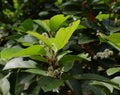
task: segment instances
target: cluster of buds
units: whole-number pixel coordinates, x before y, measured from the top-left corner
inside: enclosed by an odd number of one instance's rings
[[[56,78],[60,78],[61,74],[64,72],[63,69],[58,68],[56,69],[55,69],[51,66],[49,67],[48,68],[47,76],[50,76]]]
[[[113,55],[113,51],[109,49],[106,49],[102,52],[97,52],[97,54],[93,56],[93,59],[98,59],[96,58],[104,59],[108,58]]]

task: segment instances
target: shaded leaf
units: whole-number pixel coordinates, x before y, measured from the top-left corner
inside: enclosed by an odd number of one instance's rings
[[[78,85],[81,83],[77,80],[67,80],[66,83],[71,89],[74,93],[76,95],[81,95],[82,91],[81,89],[81,85]]]
[[[37,61],[48,62],[43,56],[39,56],[35,55],[34,56],[30,56],[30,58]]]
[[[33,30],[33,23],[32,19],[27,19],[20,25],[26,29],[24,30]]]
[[[63,66],[73,62],[76,60],[81,60],[78,56],[74,55],[67,55],[62,58],[61,59],[59,62],[59,65]]]
[[[33,36],[29,35],[24,35],[26,36],[22,36],[22,37],[18,39],[18,42],[22,42],[20,43],[25,44],[31,45],[35,44],[37,41]]]
[[[55,79],[51,77],[41,77],[39,81],[39,85],[45,92],[49,91],[53,91],[52,90],[57,88],[61,86],[63,83],[63,81],[61,80]]]
[[[48,32],[50,31],[50,27],[48,25],[45,20],[34,20],[35,24],[36,23],[42,27]]]
[[[38,68],[39,69],[32,69],[24,70],[24,72],[26,72],[34,74],[46,76],[47,74],[47,72]]]
[[[74,77],[75,79],[86,80],[94,80],[104,82],[109,82],[111,81],[107,78],[100,75],[89,73],[85,73],[80,75],[75,75]]]
[[[84,59],[88,61],[91,61],[91,57],[89,57],[87,53],[85,54],[86,53],[83,53],[76,55],[82,59]]]
[[[72,51],[65,51],[61,52],[57,55],[57,59],[58,61],[67,54],[71,52]]]
[[[91,38],[85,35],[81,34],[78,39],[78,43],[80,44],[84,44],[92,42],[96,40],[96,39]]]

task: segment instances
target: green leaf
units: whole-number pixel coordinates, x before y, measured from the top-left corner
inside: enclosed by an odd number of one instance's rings
[[[66,21],[69,17],[69,16],[64,17],[64,15],[60,14],[58,15],[53,16],[50,20],[50,27],[52,32],[56,31],[61,25],[62,23]]]
[[[63,48],[68,42],[68,41],[72,35],[73,33],[77,28],[80,22],[78,19],[77,21],[73,22],[72,26],[70,26],[66,28],[60,28],[57,33],[54,40],[52,40],[57,48],[59,50]]]
[[[102,33],[98,33],[99,37],[101,41],[102,42],[106,42],[112,46],[119,51],[120,51],[120,45],[119,41],[120,33],[114,33],[109,36],[106,36],[106,35]]]
[[[94,82],[90,83],[91,85],[100,86],[106,87],[112,94],[113,92],[113,85],[112,85],[108,83],[96,81],[92,81]]]
[[[48,62],[43,56],[35,55],[34,56],[30,56],[31,59],[38,61],[46,62],[47,63]]]
[[[100,75],[89,73],[84,73],[86,74],[76,75],[74,77],[75,79],[86,80],[92,80],[104,82],[110,83],[109,82],[111,83],[111,81],[107,78]]]
[[[69,64],[69,63],[73,63],[74,61],[83,59],[88,61],[92,61],[91,60],[90,56],[89,58],[87,54],[83,53],[76,55],[66,55],[60,59],[59,64],[59,65],[63,66]]]
[[[84,53],[80,53],[82,54],[78,54],[77,56],[88,61],[91,61],[91,57],[88,57],[88,56],[87,52],[86,54]]]
[[[34,44],[38,42],[37,39],[30,35],[26,35],[21,37],[18,39],[18,43],[19,42],[23,44],[33,45]]]
[[[117,68],[111,68],[107,70],[107,75],[109,75],[109,76],[114,74],[118,72],[120,72],[120,68],[116,67]]]
[[[9,59],[13,57],[20,57],[24,56],[22,57],[26,56],[37,55],[45,55],[46,53],[43,47],[39,45],[35,45],[31,46],[27,48],[23,49],[19,47],[7,48],[1,51],[1,58],[4,60]]]
[[[78,56],[74,55],[68,55],[64,56],[64,57],[60,59],[59,64],[59,65],[64,66],[68,64],[72,63],[76,60],[81,60]]]
[[[45,55],[46,53],[43,47],[39,45],[34,45],[32,46],[31,46],[18,52],[14,54],[13,53],[13,57],[18,57],[25,56],[38,55]]]
[[[24,70],[24,72],[26,72],[34,74],[46,76],[47,74],[47,72],[38,68],[39,69],[32,69]]]
[[[115,33],[111,34],[111,35],[107,37],[107,41],[108,40],[120,48],[120,33]]]
[[[22,28],[23,26],[25,30],[33,30],[33,23],[32,19],[27,19],[21,24]]]
[[[36,67],[37,63],[31,60],[25,61],[24,62],[23,58],[13,58],[15,59],[11,59],[10,62],[9,60],[3,69],[4,70],[12,69],[23,68],[37,68],[37,65]]]
[[[66,55],[67,54],[72,52],[70,51],[62,51],[64,52],[60,52],[57,56],[57,59],[58,61]]]
[[[22,48],[18,47],[14,47],[12,48],[6,48],[1,51],[1,59],[5,60],[10,58],[13,57],[14,54],[22,50]]]
[[[80,95],[80,93],[82,93],[81,85],[79,84],[81,84],[80,81],[76,80],[72,80],[74,79],[70,80],[67,80],[66,83],[74,93],[74,95]]]
[[[119,85],[118,88],[119,86],[119,91],[120,89],[120,77],[118,76],[116,77],[114,77],[111,81]]]
[[[57,2],[55,3],[62,4],[63,0],[57,0]]]
[[[104,19],[106,19],[110,17],[110,15],[110,14],[102,14],[102,12],[98,12],[100,13],[96,16],[96,20],[97,18],[100,22],[101,21]],[[111,14],[111,16],[113,16],[113,14]]]
[[[50,31],[50,27],[48,25],[45,20],[34,20],[35,24],[36,23],[42,27],[48,32]]]
[[[61,80],[55,79],[51,77],[41,77],[39,81],[39,87],[40,85],[42,89],[46,92],[48,91],[52,91],[52,90],[57,88],[61,86],[63,83],[63,81]]]
[[[84,44],[92,42],[94,42],[96,39],[91,38],[86,35],[82,34],[81,33],[78,37],[78,43],[80,44]]]
[[[48,39],[42,35],[38,33],[33,31],[30,31],[27,33],[37,38],[43,42],[49,47],[52,47],[52,45],[50,41],[48,40],[50,39]]]

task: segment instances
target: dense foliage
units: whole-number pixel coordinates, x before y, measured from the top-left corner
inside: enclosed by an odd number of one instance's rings
[[[119,95],[120,91],[120,75],[119,77],[120,69],[120,31],[120,0],[0,0],[0,64],[0,95]]]

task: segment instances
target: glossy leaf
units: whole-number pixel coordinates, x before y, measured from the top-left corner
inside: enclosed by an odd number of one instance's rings
[[[105,87],[112,93],[114,88],[112,87],[114,86],[108,83],[96,81],[94,81],[90,84],[93,85],[98,86],[96,85]]]
[[[107,76],[108,74],[109,76],[114,74],[118,72],[120,72],[120,68],[116,68],[118,67],[115,68],[111,68],[106,71],[107,72]]]
[[[2,95],[10,95],[10,91],[9,93],[10,88],[10,84],[7,78],[3,77],[5,78],[0,79],[0,92],[2,92]]]
[[[120,89],[120,76],[115,76],[117,77],[114,77],[111,81],[119,85],[118,88],[119,86],[119,91]]]
[[[59,51],[61,49],[68,43],[68,41],[72,35],[73,33],[77,28],[80,22],[79,20],[74,22],[72,22],[74,23],[70,26],[66,28],[60,28],[57,33],[54,40],[53,41]]]
[[[25,61],[24,62],[23,58],[15,58],[13,59],[12,59],[6,63],[5,68],[4,66],[3,70],[13,69],[24,68],[37,68],[36,64],[37,66],[37,63],[31,60]]]
[[[64,17],[64,15],[60,14],[58,15],[53,16],[50,20],[50,27],[52,32],[56,31],[61,25],[62,23],[66,21],[69,17],[69,16]]]

